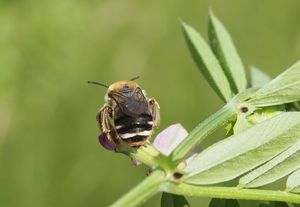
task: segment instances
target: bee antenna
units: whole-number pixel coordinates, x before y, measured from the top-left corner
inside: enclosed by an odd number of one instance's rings
[[[99,85],[105,87],[105,88],[109,88],[109,86],[105,84],[99,82],[93,81],[87,81],[87,83],[92,84]]]
[[[136,80],[140,78],[140,76],[137,76],[130,79],[130,81],[132,81]]]

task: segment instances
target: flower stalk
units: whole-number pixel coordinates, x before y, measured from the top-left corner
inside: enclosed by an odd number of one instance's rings
[[[254,189],[240,189],[236,187],[220,187],[208,186],[210,187],[203,186],[199,186],[182,183],[178,184],[169,182],[163,186],[163,191],[175,194],[183,195],[187,196],[208,197],[218,198],[231,199],[237,199],[256,200],[273,201],[277,201],[293,203],[300,203],[300,196],[296,194],[290,193],[283,191],[266,190]]]
[[[123,196],[121,198],[111,205],[111,207],[117,207],[132,206],[132,207],[140,205],[155,194],[160,191],[162,184],[166,181],[166,177],[164,172],[159,170],[157,170],[153,172],[145,179],[139,184],[126,194]]]

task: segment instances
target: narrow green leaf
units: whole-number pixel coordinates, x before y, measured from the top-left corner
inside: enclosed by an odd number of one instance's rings
[[[241,187],[257,187],[265,185],[280,179],[281,178],[289,174],[298,168],[300,168],[300,137],[298,137],[299,140],[295,144],[285,151],[271,160],[265,164],[247,174],[241,178],[239,182]]]
[[[250,73],[251,87],[260,87],[270,82],[271,81],[271,77],[269,76],[260,69],[254,66],[250,66]]]
[[[231,85],[231,87],[235,93],[241,92],[246,89],[247,85],[247,81],[244,67],[231,38],[228,32],[221,22],[217,18],[210,10],[209,27],[209,36],[210,44],[214,53],[218,59]]]
[[[190,206],[185,197],[181,195],[177,195],[163,192],[161,199],[161,207],[188,207]]]
[[[274,117],[260,123],[238,134],[234,135],[211,146],[196,156],[188,165],[185,170],[187,174],[185,177],[185,182],[195,184],[210,184],[224,182],[235,178],[242,174],[243,174],[269,160],[282,152],[297,142],[300,136],[300,112],[289,112],[287,113],[282,113]]]
[[[300,193],[300,168],[294,172],[289,176],[287,180],[286,187],[287,191],[298,193]]]
[[[292,66],[287,70],[278,76],[270,82],[260,89],[253,94],[248,102],[248,103],[258,107],[277,105],[298,101],[300,100],[300,62],[298,62]]]
[[[213,53],[207,44],[199,33],[193,28],[186,23],[182,22],[182,26],[185,38],[189,49],[196,64],[200,70],[211,86],[220,97],[223,100],[227,102],[231,99],[233,95],[231,91],[230,85],[218,61]]]
[[[225,199],[213,198],[210,203],[209,206],[210,207],[238,207],[240,206],[237,200],[233,199]]]

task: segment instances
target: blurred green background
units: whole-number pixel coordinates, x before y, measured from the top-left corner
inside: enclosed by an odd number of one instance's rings
[[[55,0],[49,1],[27,0],[0,0],[0,206],[11,207],[96,206],[107,206],[143,179],[145,175],[146,167],[134,167],[126,157],[106,151],[99,146],[97,139],[99,131],[95,118],[96,113],[103,103],[105,89],[86,84],[86,80],[97,80],[109,84],[115,81],[140,75],[139,84],[160,103],[162,122],[160,130],[173,123],[180,122],[189,130],[206,117],[223,105],[197,70],[185,45],[178,18],[182,18],[206,36],[208,11],[211,7],[229,30],[245,65],[254,64],[274,76],[298,60],[300,52],[300,1],[295,0],[277,1],[265,0],[188,1],[178,0],[166,1],[110,0],[105,1],[87,0]],[[148,201],[144,206],[159,206],[160,194]],[[210,199],[191,199],[195,206],[206,206]]]

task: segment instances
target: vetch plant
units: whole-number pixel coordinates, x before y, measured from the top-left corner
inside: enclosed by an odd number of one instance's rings
[[[210,11],[209,20],[209,45],[205,42],[201,35],[193,28],[182,21],[182,27],[185,39],[192,56],[200,71],[217,94],[226,103],[222,108],[203,121],[188,134],[180,124],[173,125],[163,131],[155,138],[153,143],[147,142],[143,146],[120,149],[117,152],[126,154],[137,163],[142,163],[149,166],[149,175],[139,184],[110,206],[138,206],[157,193],[162,192],[161,206],[190,206],[184,196],[212,197],[211,206],[239,206],[238,199],[272,201],[268,204],[261,204],[261,206],[284,206],[288,203],[300,203],[300,103],[300,62],[296,63],[272,80],[260,70],[252,66],[250,70],[250,77],[248,82],[244,67],[230,36],[223,24]],[[224,126],[228,134],[220,141],[201,151],[195,150],[203,140],[217,128]],[[270,190],[262,188],[266,185],[276,181],[282,178],[287,178],[286,186],[280,189]],[[103,133],[99,138],[100,142],[106,149],[114,150],[116,146]]]

